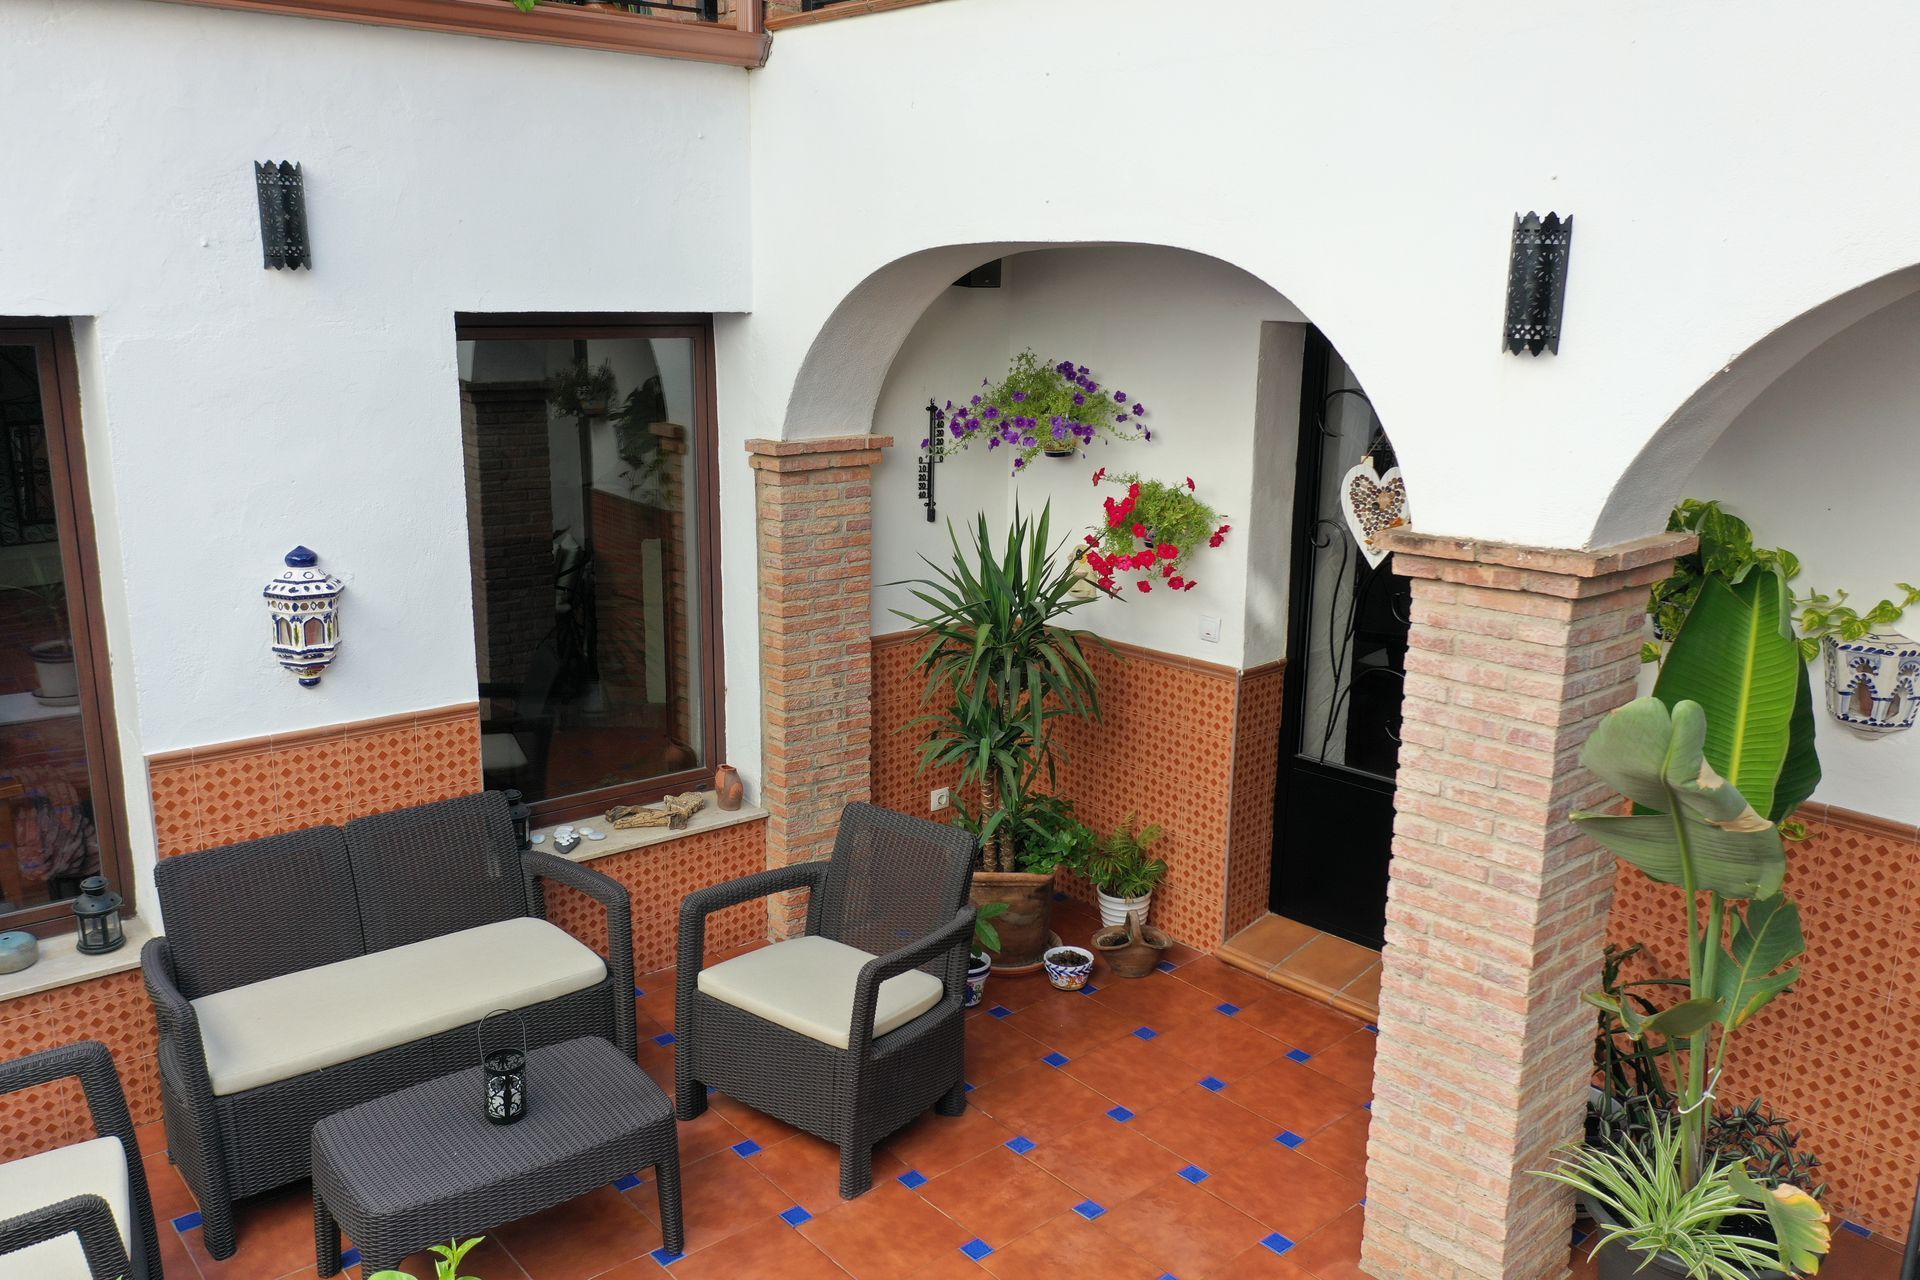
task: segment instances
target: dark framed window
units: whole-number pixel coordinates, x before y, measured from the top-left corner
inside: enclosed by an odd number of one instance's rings
[[[521,791],[542,823],[602,814],[613,803],[642,803],[709,782],[724,749],[713,352],[710,319],[690,316],[507,315],[458,317],[457,338],[475,639],[486,786]]]
[[[66,321],[0,319],[0,928],[25,929],[44,937],[73,929],[69,903],[85,877],[101,874],[132,904],[133,894],[117,737],[113,717],[94,525],[87,488],[73,343]]]

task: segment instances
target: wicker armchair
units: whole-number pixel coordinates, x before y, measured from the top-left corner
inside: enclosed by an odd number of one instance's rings
[[[853,1199],[871,1187],[871,1148],[932,1106],[949,1117],[964,1112],[964,980],[975,915],[967,900],[979,843],[965,831],[864,804],[844,809],[831,859],[764,872],[690,894],[682,903],[677,974],[676,1111],[683,1121],[703,1113],[709,1086],[841,1148],[841,1195]],[[706,917],[723,908],[800,887],[810,890],[806,935],[756,951],[702,971]]]
[[[309,1176],[311,1131],[318,1119],[365,1101],[475,1064],[477,1019],[490,1007],[518,1009],[533,1047],[597,1034],[631,1055],[635,1049],[631,909],[627,889],[608,877],[550,854],[518,851],[503,797],[485,793],[162,860],[155,876],[168,933],[143,949],[142,967],[157,1019],[162,1099],[170,1156],[200,1203],[208,1253],[223,1260],[237,1249],[232,1202]],[[544,881],[577,888],[606,907],[608,948],[600,957],[545,923]],[[343,992],[299,985],[328,982],[351,966],[358,984]],[[273,1035],[277,1023],[285,1041],[304,1041],[315,1024],[324,1043],[282,1046]]]
[[[13,1212],[0,1221],[0,1276],[52,1280],[83,1276],[90,1280],[161,1280],[156,1223],[131,1116],[109,1051],[99,1042],[87,1041],[42,1051],[0,1065],[0,1093],[10,1093],[67,1078],[79,1079],[97,1138],[9,1163],[0,1176],[0,1213]]]

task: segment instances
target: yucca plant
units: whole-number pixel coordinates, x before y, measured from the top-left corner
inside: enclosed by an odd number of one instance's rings
[[[973,794],[986,871],[1016,870],[1020,822],[1030,797],[1056,783],[1058,750],[1049,727],[1057,717],[1098,718],[1097,679],[1084,652],[1088,644],[1105,644],[1088,633],[1059,625],[1062,618],[1088,601],[1072,594],[1079,577],[1063,547],[1051,545],[1050,506],[1035,520],[1016,510],[999,547],[982,513],[965,545],[950,523],[953,558],[948,567],[926,561],[934,576],[905,583],[928,610],[923,614],[894,611],[929,634],[915,667],[926,679],[922,702],[937,708],[910,720],[902,729],[924,731],[919,770],[959,766],[961,787]]]

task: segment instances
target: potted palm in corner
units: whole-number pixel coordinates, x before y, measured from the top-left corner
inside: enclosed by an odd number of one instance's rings
[[[1061,716],[1098,719],[1097,681],[1084,648],[1098,639],[1060,624],[1063,617],[1088,601],[1073,594],[1078,578],[1068,553],[1050,544],[1050,508],[1033,520],[1016,509],[1002,545],[997,547],[984,513],[978,517],[968,544],[949,526],[954,559],[945,567],[927,561],[935,576],[905,584],[928,609],[923,615],[895,611],[927,632],[927,644],[914,667],[926,679],[922,702],[936,707],[901,728],[924,731],[919,769],[959,767],[955,809],[981,839],[982,853],[971,894],[976,908],[1005,903],[995,922],[1000,941],[994,969],[1004,972],[1037,968],[1048,943],[1055,871],[1082,856],[1088,835],[1065,799],[1055,796],[1058,753],[1051,726]]]

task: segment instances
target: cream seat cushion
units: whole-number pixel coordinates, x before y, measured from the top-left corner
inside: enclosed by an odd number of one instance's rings
[[[535,918],[515,918],[261,981],[193,1000],[215,1095],[230,1095],[347,1061],[470,1023],[497,1008],[523,1008],[596,985],[607,975],[601,957],[555,925]]]
[[[126,1153],[119,1138],[107,1137],[63,1147],[0,1165],[0,1218],[16,1216],[83,1193],[99,1195],[111,1208],[123,1245],[131,1258],[129,1195]],[[0,1255],[0,1280],[92,1280],[77,1234],[70,1233],[14,1253]]]
[[[849,1044],[854,992],[860,969],[876,957],[866,952],[819,936],[806,936],[763,947],[701,971],[696,985],[702,993],[833,1047],[845,1049]],[[879,986],[873,1036],[881,1037],[938,1004],[944,988],[938,979],[916,968],[888,979]]]

